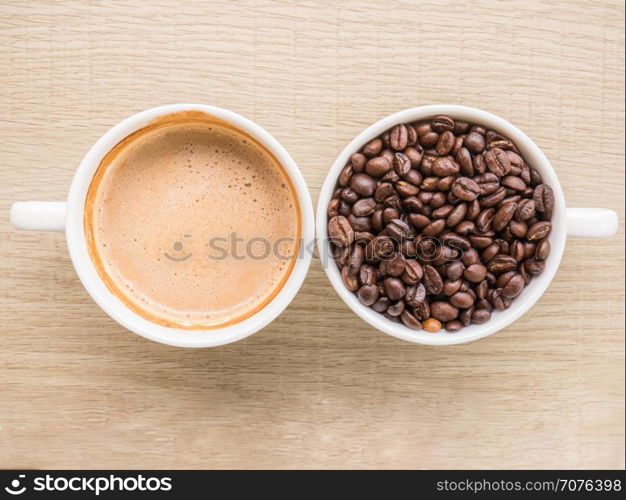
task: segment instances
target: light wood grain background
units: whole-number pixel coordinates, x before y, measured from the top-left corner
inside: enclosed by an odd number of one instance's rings
[[[241,2],[171,1],[29,2],[0,0],[0,246],[0,467],[52,468],[375,467],[428,468],[624,468],[624,3],[618,0],[535,1]],[[78,161],[97,138],[117,121],[148,107],[171,102],[200,102],[226,107],[255,120],[281,141],[302,169],[315,201],[328,167],[347,142],[376,119],[409,106],[440,102],[462,103],[490,110],[519,125],[542,147],[558,171],[570,206],[597,205],[620,212],[620,235],[608,240],[570,240],[554,284],[532,311],[506,330],[470,345],[441,348],[412,345],[381,334],[358,319],[334,294],[318,261],[314,262],[303,288],[286,312],[262,332],[234,345],[214,349],[184,350],[154,344],[128,332],[108,318],[90,299],[74,273],[62,234],[15,233],[7,222],[11,202],[26,199],[63,200]]]

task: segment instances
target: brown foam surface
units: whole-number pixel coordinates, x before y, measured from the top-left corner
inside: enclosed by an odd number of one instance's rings
[[[285,172],[269,152],[252,138],[205,114],[193,112],[169,116],[127,137],[104,157],[92,184],[86,201],[85,226],[92,258],[108,287],[138,314],[164,325],[186,328],[205,328],[230,324],[250,316],[271,300],[287,279],[295,259],[300,228],[299,212],[293,188]]]

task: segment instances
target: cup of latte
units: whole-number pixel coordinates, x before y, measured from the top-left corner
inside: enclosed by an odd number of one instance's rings
[[[70,255],[78,276],[96,303],[121,325],[151,340],[180,347],[208,347],[230,343],[255,333],[277,317],[297,294],[310,264],[314,229],[312,204],[304,178],[290,155],[272,136],[254,122],[228,110],[196,104],[176,104],[154,108],[131,116],[104,134],[87,153],[76,172],[66,202],[17,202],[11,208],[11,222],[17,229],[65,231]]]

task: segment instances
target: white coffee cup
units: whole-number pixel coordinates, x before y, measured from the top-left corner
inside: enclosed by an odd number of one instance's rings
[[[257,124],[233,112],[216,107],[196,104],[173,104],[150,109],[131,116],[108,131],[92,146],[83,159],[74,176],[66,202],[44,202],[38,201],[16,202],[11,208],[11,224],[18,229],[41,231],[65,231],[71,259],[81,282],[98,305],[121,325],[146,338],[169,345],[183,347],[209,347],[222,345],[242,339],[258,331],[275,319],[287,306],[295,296],[303,282],[311,261],[310,249],[314,238],[314,219],[311,198],[304,179],[293,159],[274,137]],[[203,330],[189,330],[167,327],[152,322],[136,314],[110,291],[100,277],[89,255],[85,237],[83,217],[86,197],[90,183],[103,157],[121,140],[160,116],[187,110],[199,110],[226,121],[255,138],[273,154],[285,169],[293,184],[298,197],[302,227],[302,239],[297,260],[287,281],[271,301],[255,314],[240,322],[226,327]]]
[[[566,208],[564,196],[557,175],[547,158],[535,143],[522,131],[504,119],[479,109],[456,105],[429,105],[407,109],[386,117],[367,128],[348,144],[338,157],[327,175],[319,197],[316,216],[316,226],[319,252],[328,278],[338,294],[355,313],[372,326],[392,336],[412,342],[433,345],[446,345],[464,343],[490,335],[514,322],[534,305],[548,287],[557,272],[564,250],[566,237],[609,237],[616,234],[618,223],[615,211],[599,208]],[[439,115],[447,115],[453,118],[483,125],[498,132],[514,141],[528,163],[538,170],[544,182],[552,187],[556,199],[552,220],[552,230],[549,236],[551,251],[542,274],[535,276],[518,297],[514,299],[510,308],[504,311],[493,311],[490,321],[480,325],[472,324],[455,333],[449,333],[444,330],[437,333],[430,333],[423,330],[414,331],[401,324],[393,322],[363,304],[344,285],[338,268],[332,259],[327,228],[328,220],[327,209],[341,171],[353,153],[359,151],[361,147],[398,123],[414,122],[431,118]]]

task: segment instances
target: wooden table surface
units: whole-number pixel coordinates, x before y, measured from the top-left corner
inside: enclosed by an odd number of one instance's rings
[[[312,467],[489,468],[624,468],[624,3],[619,1],[348,2],[178,2],[29,2],[0,0],[0,195],[1,292],[0,297],[0,467],[49,468],[308,468]],[[409,344],[377,332],[355,316],[334,293],[318,261],[314,261],[302,290],[282,316],[261,332],[239,343],[215,349],[185,350],[154,344],[123,329],[107,317],[86,294],[73,270],[62,234],[15,232],[7,221],[11,202],[26,199],[62,200],[81,157],[106,129],[137,111],[173,101],[207,103],[232,109],[260,123],[284,145],[302,169],[314,199],[335,156],[359,131],[387,114],[411,106],[438,102],[461,103],[492,111],[521,126],[543,149],[557,170],[570,206],[609,206],[620,214],[620,234],[608,240],[569,240],[557,279],[533,310],[501,333],[468,345],[439,348]]]

